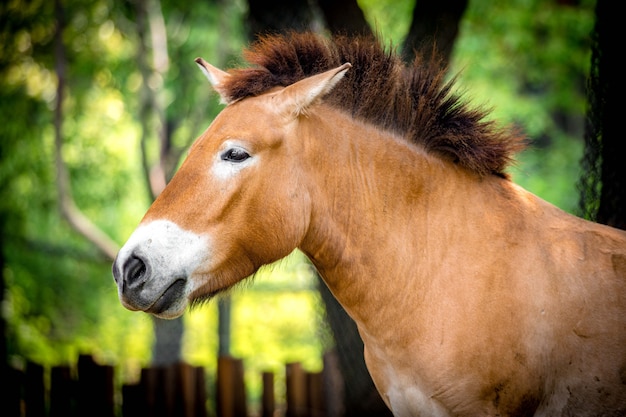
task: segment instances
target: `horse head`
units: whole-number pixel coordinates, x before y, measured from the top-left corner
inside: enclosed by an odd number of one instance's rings
[[[261,95],[240,100],[231,100],[222,88],[231,75],[198,58],[196,62],[227,106],[192,146],[185,161],[167,186],[154,202],[139,225],[119,252],[113,265],[113,273],[121,302],[127,309],[144,311],[163,318],[173,318],[181,315],[190,302],[206,299],[251,275],[261,266],[275,261],[289,254],[297,247],[307,232],[310,216],[310,199],[300,171],[302,145],[293,135],[293,125],[307,109],[332,89],[341,79],[351,64],[346,64]]]

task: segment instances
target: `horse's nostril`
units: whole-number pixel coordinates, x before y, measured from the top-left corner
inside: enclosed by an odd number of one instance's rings
[[[143,279],[147,269],[145,263],[139,258],[135,256],[131,256],[126,263],[124,267],[124,280],[127,285],[131,286],[139,284],[143,282]]]

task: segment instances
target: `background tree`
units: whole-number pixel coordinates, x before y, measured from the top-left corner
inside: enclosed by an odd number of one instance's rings
[[[136,37],[136,62],[141,76],[138,116],[141,128],[140,140],[141,162],[145,185],[149,201],[154,201],[174,174],[184,151],[195,137],[189,135],[185,141],[175,142],[174,136],[185,120],[189,121],[189,107],[172,105],[168,102],[167,91],[159,84],[171,77],[169,72],[172,65],[176,71],[176,87],[179,92],[190,92],[196,90],[196,80],[189,72],[177,68],[177,63],[172,64],[168,44],[170,36],[165,23],[161,0],[131,0],[121,8],[127,18],[125,29],[129,37]],[[100,249],[111,261],[119,248],[106,234],[87,219],[77,207],[71,194],[71,186],[62,156],[63,138],[62,126],[64,117],[63,108],[66,73],[65,46],[62,39],[65,22],[64,12],[59,0],[55,4],[57,27],[55,39],[55,56],[57,80],[57,104],[55,110],[55,135],[57,170],[57,182],[61,212],[70,225]],[[183,317],[167,320],[152,317],[154,332],[152,359],[153,365],[165,365],[181,361]],[[191,16],[195,8],[176,6],[177,12]],[[223,35],[229,32],[228,19],[224,19],[221,26]],[[182,52],[179,48],[174,50],[174,58]],[[198,123],[198,115],[190,121]],[[225,53],[223,47],[219,53]],[[221,11],[226,8],[222,4]]]
[[[439,53],[443,58],[445,63],[449,61],[458,33],[460,22],[467,6],[467,0],[448,0],[444,1],[422,0],[417,0],[413,12],[411,24],[407,35],[403,43],[402,54],[406,62],[410,62],[414,59],[416,50],[430,49],[434,44]]]
[[[165,79],[170,66],[167,30],[165,26],[160,0],[132,0],[129,9],[134,11],[135,31],[138,37],[137,62],[142,78],[140,101],[141,144],[142,166],[148,193],[151,201],[157,198],[175,172],[182,150],[173,145],[172,131],[178,121],[173,118],[171,112],[166,112],[167,103],[164,96],[165,90],[151,88],[149,84],[151,79]],[[153,365],[167,365],[181,361],[181,345],[184,326],[182,316],[169,321],[152,316],[155,334],[153,348],[152,361]],[[150,160],[147,149],[152,135],[157,137],[158,149],[158,156]],[[156,120],[156,128],[151,124]]]
[[[176,166],[176,162],[182,151],[173,147],[168,121],[165,114],[164,103],[161,90],[155,91],[147,85],[151,78],[164,76],[169,66],[169,57],[167,49],[167,37],[159,0],[135,0],[134,15],[136,23],[136,32],[139,38],[137,60],[143,80],[141,91],[140,120],[142,128],[141,143],[142,165],[144,169],[145,179],[150,199],[154,200],[165,186],[168,178],[172,176]],[[105,233],[88,219],[77,206],[72,196],[70,179],[63,158],[64,134],[63,130],[67,69],[66,47],[63,39],[66,23],[65,11],[60,0],[55,0],[54,4],[56,24],[54,39],[54,57],[57,82],[54,123],[56,174],[56,179],[60,212],[70,225],[103,252],[104,256],[112,261],[119,249],[118,245]],[[155,340],[152,358],[155,365],[165,365],[180,361],[181,342],[183,329],[181,317],[170,322],[154,318]],[[152,113],[156,116],[160,152],[154,163],[149,162],[147,146],[151,130],[149,120]]]
[[[626,230],[626,165],[623,161],[623,135],[621,125],[615,116],[621,100],[624,89],[618,73],[620,56],[614,39],[617,34],[614,21],[617,11],[614,2],[598,0],[595,10],[595,25],[593,35],[591,71],[588,86],[588,97],[589,107],[585,135],[585,156],[583,160],[583,175],[579,183],[581,194],[581,210],[583,217]]]

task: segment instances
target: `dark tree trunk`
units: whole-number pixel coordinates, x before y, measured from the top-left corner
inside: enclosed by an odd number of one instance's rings
[[[6,322],[5,317],[2,311],[0,311],[0,369],[2,376],[0,380],[3,384],[2,386],[5,387],[4,382],[7,374],[8,364],[8,352],[7,345]],[[4,213],[0,211],[0,305],[4,305],[5,293],[6,287],[4,271],[5,269],[4,245],[5,217]]]
[[[588,89],[588,100],[589,106],[585,137],[585,155],[583,159],[583,176],[579,183],[582,215],[589,219],[626,230],[626,165],[623,160],[623,144],[619,111],[624,92],[623,82],[619,78],[620,58],[617,26],[613,23],[619,15],[617,3],[604,0],[598,0],[596,7],[596,21],[592,41],[592,58]]]
[[[248,14],[247,19],[248,37],[251,41],[259,35],[284,32],[288,30],[296,30],[300,31],[313,29],[314,16],[309,4],[309,0],[292,0],[288,1],[280,0],[248,0]]]
[[[410,63],[415,57],[415,52],[422,50],[430,51],[434,45],[445,62],[449,60],[458,32],[459,23],[467,6],[468,0],[416,0],[412,21],[409,31],[403,44],[402,54],[405,61]]]
[[[359,417],[392,416],[391,412],[384,403],[373,382],[365,364],[364,355],[364,346],[355,323],[347,314],[343,308],[337,301],[317,273],[318,279],[318,286],[326,311],[326,319],[334,335],[335,341],[335,348],[339,362],[339,367],[344,380],[345,412],[344,417]]]
[[[356,35],[363,34],[367,35],[372,34],[372,30],[366,20],[364,14],[360,8],[356,0],[346,0],[342,1],[330,0],[318,0],[319,7],[322,12],[327,27],[333,34],[352,35]]]

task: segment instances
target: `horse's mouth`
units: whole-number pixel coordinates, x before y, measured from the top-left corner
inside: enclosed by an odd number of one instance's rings
[[[186,280],[182,278],[179,278],[174,281],[161,295],[145,312],[159,316],[165,312],[183,297],[185,288]]]

